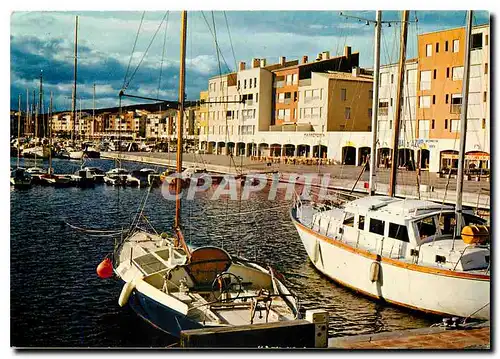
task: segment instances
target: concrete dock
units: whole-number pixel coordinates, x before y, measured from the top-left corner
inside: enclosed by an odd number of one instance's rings
[[[488,322],[458,329],[439,327],[434,327],[383,333],[334,338],[330,338],[328,344],[328,348],[333,349],[354,349],[363,350],[386,349],[394,350],[401,349],[420,349],[443,350],[476,349],[491,349],[490,332],[490,326]]]

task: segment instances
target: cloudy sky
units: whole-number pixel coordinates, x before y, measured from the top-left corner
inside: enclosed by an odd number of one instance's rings
[[[92,86],[96,84],[96,108],[117,106],[119,90],[127,83],[127,93],[176,100],[178,84],[180,12],[151,11],[145,12],[133,56],[132,51],[143,13],[133,11],[69,12],[13,12],[10,21],[10,86],[11,108],[17,109],[18,95],[22,95],[25,107],[26,89],[38,89],[39,73],[43,69],[44,93],[53,92],[55,111],[70,109],[73,78],[73,61],[75,16],[79,15],[78,44],[78,84],[77,97],[81,99],[83,108],[92,108]],[[373,61],[373,27],[355,19],[340,16],[338,11],[193,11],[188,14],[186,91],[189,99],[197,99],[199,92],[206,89],[208,77],[235,69],[235,62],[246,61],[248,65],[253,57],[266,58],[268,63],[277,63],[279,55],[298,60],[304,54],[313,60],[319,52],[328,50],[332,56],[342,53],[344,45],[352,46],[352,52],[359,51],[361,66],[370,67]],[[416,55],[417,34],[465,25],[465,11],[411,11],[410,20],[419,19],[409,26],[409,58]],[[395,23],[383,28],[381,59],[382,64],[397,62],[400,26]],[[475,12],[474,25],[483,24],[489,22],[489,12]],[[344,14],[374,19],[375,11],[343,11]],[[384,11],[382,20],[399,20],[400,12]],[[213,34],[214,22],[217,41],[221,50],[220,69]],[[130,62],[129,75],[125,77]],[[135,70],[142,58],[142,64]]]

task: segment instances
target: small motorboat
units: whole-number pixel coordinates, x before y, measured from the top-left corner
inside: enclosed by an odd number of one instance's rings
[[[154,169],[146,168],[144,168],[139,170],[135,170],[130,173],[127,178],[127,185],[135,187],[146,187],[155,181],[150,181],[151,176],[157,175],[159,181],[159,177],[158,175]]]
[[[97,167],[85,167],[82,169],[90,171],[93,174],[95,183],[104,183],[104,179],[106,175],[106,174],[104,171]]]
[[[123,168],[114,168],[109,171],[108,171],[104,177],[104,182],[109,185],[118,186],[125,186],[127,182],[127,179],[129,175],[129,171]]]
[[[18,167],[20,168],[13,169],[11,172],[10,183],[16,188],[22,189],[31,187],[32,181],[31,175],[23,168]]]
[[[40,184],[43,182],[41,178],[41,176],[47,174],[47,170],[39,167],[34,166],[36,167],[31,167],[26,169],[26,172],[30,175],[32,180],[32,184]]]
[[[93,187],[95,186],[95,182],[93,173],[89,169],[83,168],[75,172],[75,174],[71,175],[71,180],[75,183],[77,187],[84,188]]]

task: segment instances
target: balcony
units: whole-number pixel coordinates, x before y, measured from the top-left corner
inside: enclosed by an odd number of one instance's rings
[[[311,84],[311,80],[310,78],[308,79],[300,80],[299,82],[299,86],[310,86]]]
[[[285,98],[284,100],[284,104],[290,104],[291,102],[291,98]]]
[[[274,83],[274,88],[280,88],[284,87],[284,83],[286,82],[283,81],[278,81]]]

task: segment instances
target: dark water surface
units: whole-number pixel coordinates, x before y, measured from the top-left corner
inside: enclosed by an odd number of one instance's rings
[[[87,228],[117,229],[126,227],[147,192],[146,188],[116,188],[99,184],[94,189],[35,187],[28,190],[11,190],[11,284],[11,345],[18,347],[163,347],[176,341],[148,325],[127,307],[122,308],[117,304],[122,285],[114,279],[98,279],[95,266],[113,249],[114,238],[93,236],[74,230],[65,223]],[[211,200],[213,189],[191,201],[184,201],[183,214],[184,233],[187,241],[195,245],[211,244],[222,246],[231,253],[239,252],[248,258],[271,264],[286,276],[305,308],[326,308],[330,314],[329,336],[336,336],[372,333],[430,326],[436,319],[371,301],[335,284],[318,273],[309,261],[285,207],[290,205],[279,191],[276,200],[269,202],[267,190],[251,195],[249,201]],[[152,189],[145,208],[145,213],[158,231],[166,231],[172,228],[175,203],[164,199],[160,189]],[[54,159],[55,173],[72,173],[79,168],[80,163]],[[107,170],[115,166],[111,160],[91,160],[86,164]],[[146,167],[140,164],[124,163],[124,168],[133,169]],[[276,210],[264,210],[274,207],[282,207]],[[10,163],[15,166],[15,158]]]

